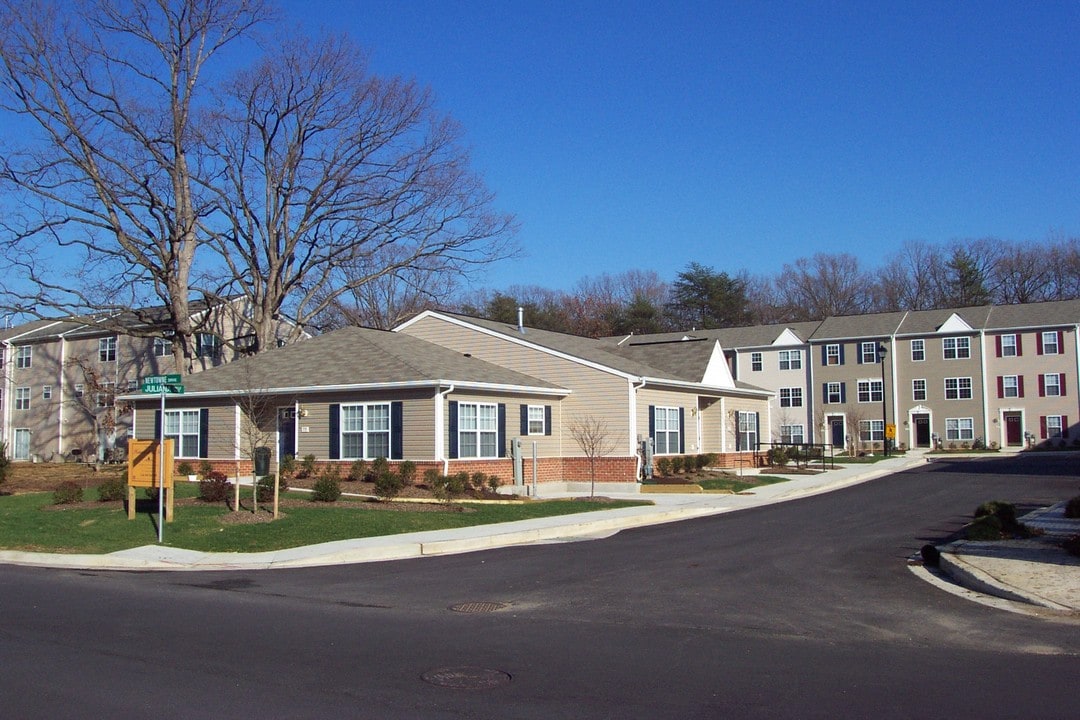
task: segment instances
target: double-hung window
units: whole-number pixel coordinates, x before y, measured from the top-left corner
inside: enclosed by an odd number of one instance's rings
[[[1048,355],[1055,355],[1060,353],[1059,334],[1057,331],[1041,332],[1041,354]]]
[[[922,339],[913,339],[911,342],[911,358],[913,362],[920,362],[925,360],[925,341]]]
[[[913,401],[925,401],[927,398],[927,387],[925,379],[912,379],[912,393]]]
[[[680,418],[679,407],[654,407],[654,450],[656,454],[678,454],[680,450]]]
[[[163,417],[163,434],[166,439],[173,438],[176,457],[194,458],[199,456],[200,440],[200,410],[165,410]]]
[[[783,350],[778,353],[780,370],[794,370],[801,369],[801,350]]]
[[[1001,377],[1001,391],[1002,389],[1001,397],[1006,398],[1016,398],[1020,396],[1019,391],[1019,383],[1018,376],[1014,375],[1007,375]]]
[[[798,387],[780,388],[779,392],[780,402],[780,407],[803,407],[803,397],[802,388]]]
[[[758,415],[756,412],[738,411],[738,427],[737,448],[742,451],[758,449]]]
[[[969,377],[960,377],[956,378],[945,378],[945,397],[947,400],[968,399],[972,399],[972,379]]]
[[[859,423],[860,440],[864,442],[879,442],[884,440],[884,420],[864,420]]]
[[[974,439],[974,427],[973,418],[946,418],[946,440],[951,441],[969,441]]]
[[[780,430],[781,442],[784,444],[790,444],[799,445],[805,442],[804,426],[801,424],[780,425]]]
[[[113,336],[99,339],[99,360],[102,362],[116,362],[117,337]]]
[[[964,337],[959,337],[955,338],[943,338],[943,355],[944,359],[965,359],[970,358],[970,338]]]
[[[1018,355],[1017,348],[1017,336],[1014,334],[1000,336],[1001,354],[1002,357],[1015,357]]]
[[[173,354],[173,346],[171,338],[159,337],[153,339],[153,353],[155,357],[171,357]]]
[[[1053,397],[1064,395],[1063,386],[1063,375],[1056,373],[1049,373],[1041,376],[1040,387],[1042,396]]]
[[[835,365],[841,365],[841,354],[840,350],[841,346],[838,344],[830,344],[825,346],[825,364],[830,366]]]
[[[860,345],[860,360],[862,364],[874,364],[878,362],[878,346],[876,342],[862,342]]]
[[[761,371],[763,368],[763,358],[761,352],[752,352],[750,357],[751,359],[751,370],[755,372]]]
[[[873,402],[883,402],[883,385],[881,380],[858,380],[858,402],[862,403]]]
[[[341,406],[341,457],[347,459],[363,459],[390,458],[391,411],[389,403],[376,403],[374,404],[353,404]]]
[[[527,409],[527,427],[528,435],[544,435],[546,432],[546,410],[544,405],[529,405]]]
[[[53,391],[52,385],[44,385],[42,391],[42,400],[48,400],[52,398],[52,389]]]
[[[1059,438],[1064,436],[1064,428],[1063,417],[1060,415],[1049,415],[1045,417],[1045,427],[1044,438],[1049,439]]]
[[[17,369],[29,369],[32,365],[32,347],[27,345],[17,347],[15,354],[15,364]]]
[[[459,458],[498,458],[498,408],[497,404],[459,402],[458,407],[458,440]]]
[[[31,387],[20,387],[15,389],[15,410],[30,410],[31,394]]]
[[[218,359],[221,353],[221,338],[211,333],[198,333],[196,337],[197,346],[196,344],[197,356],[201,358]]]
[[[826,383],[825,394],[825,402],[828,404],[836,404],[843,403],[844,401],[843,383],[837,382]]]

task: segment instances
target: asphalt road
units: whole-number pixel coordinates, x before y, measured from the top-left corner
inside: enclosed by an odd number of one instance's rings
[[[606,539],[364,565],[240,573],[116,573],[0,567],[0,711],[6,718],[545,718],[1077,718],[1080,674],[1080,623],[1028,617],[972,603],[922,581],[907,570],[905,561],[924,543],[942,539],[960,527],[978,503],[993,498],[1042,505],[1080,493],[1080,469],[1075,459],[1040,458],[1041,463],[1019,460],[930,465],[825,495],[732,514],[624,532]],[[451,611],[458,603],[502,603],[505,608],[484,612]]]

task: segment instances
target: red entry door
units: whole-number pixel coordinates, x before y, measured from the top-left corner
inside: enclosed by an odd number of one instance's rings
[[[1021,418],[1019,414],[1005,414],[1006,434],[1006,443],[1010,446],[1021,446],[1023,441],[1022,434]]]

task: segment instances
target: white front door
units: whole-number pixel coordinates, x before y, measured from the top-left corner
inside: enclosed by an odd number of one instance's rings
[[[30,456],[30,430],[25,428],[16,428],[14,431],[14,449],[13,460],[29,460]]]

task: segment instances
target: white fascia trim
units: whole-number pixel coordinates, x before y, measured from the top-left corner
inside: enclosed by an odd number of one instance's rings
[[[652,386],[664,386],[682,389],[694,390],[702,394],[715,395],[733,395],[747,397],[771,398],[777,394],[773,391],[767,390],[754,390],[713,386],[690,382],[643,376],[638,379]]]
[[[250,393],[277,395],[380,390],[395,390],[438,387],[450,385],[459,390],[463,389],[551,396],[565,396],[571,394],[570,390],[559,388],[543,388],[531,386],[476,382],[462,382],[438,379],[440,380],[409,381],[382,383],[350,384],[317,386],[304,386],[258,389],[241,389],[201,391],[168,396],[175,399],[213,397],[228,397]],[[145,400],[159,396],[139,393],[117,396],[121,400]]]
[[[423,319],[431,317],[496,338],[502,339],[529,349],[553,356],[622,378],[635,381],[639,376],[575,356],[504,333],[486,328],[455,318],[444,315],[434,311],[427,310],[393,329],[396,333]]]
[[[55,326],[60,324],[64,321],[55,321],[39,328],[32,329],[12,336],[3,341],[6,344],[11,344],[12,342],[28,335],[34,334]]]

